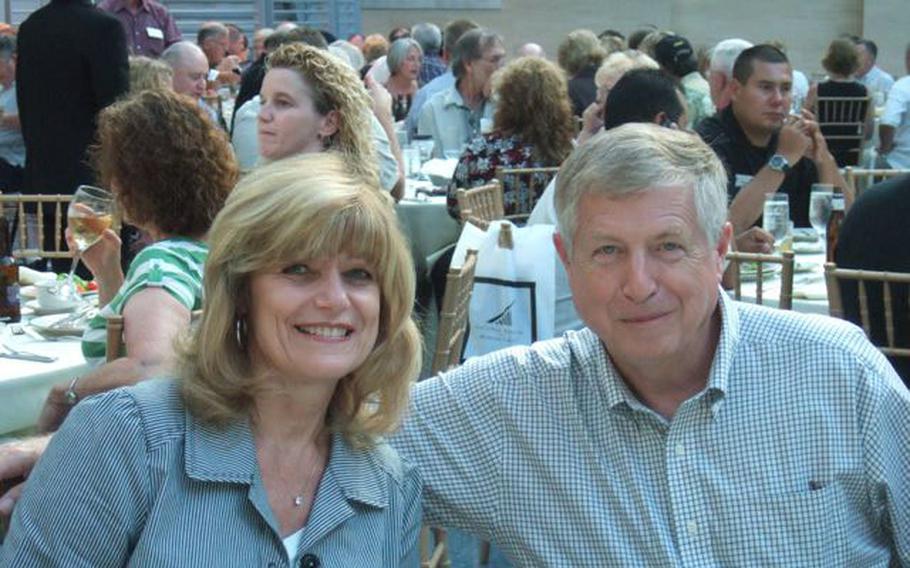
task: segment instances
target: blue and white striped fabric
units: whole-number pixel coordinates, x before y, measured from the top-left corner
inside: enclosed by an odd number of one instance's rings
[[[845,322],[735,303],[721,294],[722,332],[706,389],[682,404],[670,422],[639,403],[617,373],[597,335],[587,329],[529,347],[516,348],[468,361],[462,368],[416,385],[410,416],[392,444],[419,467],[424,481],[426,520],[432,524],[462,528],[493,541],[519,566],[798,566],[883,567],[910,564],[910,395],[883,357],[866,340],[859,329]]]
[[[253,438],[246,420],[219,430],[197,423],[184,409],[174,381],[148,381],[136,387],[120,389],[85,400],[75,408],[31,475],[25,492],[14,513],[11,528],[0,554],[0,566],[120,567],[288,566],[288,558],[259,473]],[[420,480],[415,470],[386,445],[363,451],[351,448],[339,434],[334,436],[328,465],[298,546],[299,564],[324,567],[417,566],[417,539],[420,523]]]

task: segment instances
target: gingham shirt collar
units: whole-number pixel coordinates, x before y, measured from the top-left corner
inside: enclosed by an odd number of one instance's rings
[[[721,316],[721,330],[705,389],[701,395],[710,406],[713,418],[719,411],[724,397],[728,392],[728,379],[740,333],[739,324],[739,316],[734,303],[719,288],[718,297],[718,306]],[[597,356],[589,359],[593,365],[590,370],[597,376],[605,377],[604,386],[607,404],[612,411],[622,408],[626,408],[651,414],[666,422],[655,413],[640,402],[628,387],[608,356],[607,350],[598,339]],[[588,331],[593,338],[597,336],[592,332]]]

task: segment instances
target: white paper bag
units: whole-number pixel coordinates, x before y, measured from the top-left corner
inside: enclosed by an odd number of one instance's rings
[[[479,251],[470,306],[468,335],[464,353],[465,358],[486,353],[516,345],[527,345],[553,336],[555,313],[554,270],[556,253],[552,241],[553,225],[537,225],[518,228],[510,223],[513,243],[512,249],[502,248],[498,245],[501,221],[495,221],[485,233],[467,222],[453,256],[453,267],[463,264],[465,250],[473,248]]]

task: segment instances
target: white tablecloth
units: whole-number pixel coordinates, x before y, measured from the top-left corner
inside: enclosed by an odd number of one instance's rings
[[[460,235],[461,227],[448,213],[446,207],[446,200],[444,196],[435,196],[416,198],[409,197],[414,192],[406,192],[406,197],[396,204],[396,211],[402,228],[409,240],[414,260],[419,274],[426,274],[435,255],[448,246],[455,243]]]
[[[30,427],[36,423],[42,405],[51,386],[60,383],[68,383],[72,378],[86,373],[91,367],[82,356],[79,338],[69,337],[54,341],[40,341],[26,335],[12,335],[8,326],[0,326],[0,339],[9,346],[42,355],[54,356],[58,359],[52,363],[46,363],[0,358],[0,435]]]

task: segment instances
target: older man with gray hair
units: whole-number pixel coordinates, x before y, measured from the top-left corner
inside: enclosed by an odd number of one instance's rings
[[[417,128],[418,134],[432,136],[434,141],[434,156],[457,158],[468,141],[481,133],[480,124],[482,119],[492,120],[494,106],[490,98],[492,74],[504,64],[505,54],[502,38],[493,31],[477,28],[464,33],[455,45],[452,57],[452,69],[455,80],[454,85],[432,96],[421,110]]]
[[[751,42],[742,39],[734,38],[724,40],[715,45],[711,52],[708,76],[708,81],[710,88],[710,95],[717,111],[721,111],[730,104],[731,94],[731,86],[733,79],[733,68],[736,60],[741,52],[753,46]]]
[[[447,66],[441,57],[442,41],[442,33],[437,25],[430,23],[420,23],[413,26],[411,30],[411,37],[420,45],[423,55],[418,81],[420,88],[447,71]]]
[[[689,133],[649,124],[628,124],[603,133],[578,148],[561,167],[557,189],[558,232],[553,238],[567,272],[578,311],[588,327],[559,338],[470,359],[460,368],[415,386],[409,418],[393,443],[402,455],[418,465],[424,479],[426,523],[466,529],[496,544],[518,566],[889,566],[910,564],[910,394],[880,352],[850,323],[734,302],[718,287],[732,231],[726,219],[726,172],[710,147]]]

